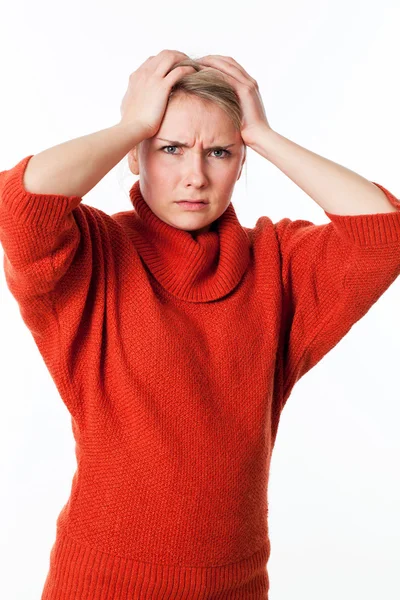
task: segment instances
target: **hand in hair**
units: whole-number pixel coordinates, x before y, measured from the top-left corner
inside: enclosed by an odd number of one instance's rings
[[[151,56],[135,71],[130,74],[128,87],[120,106],[121,118],[120,124],[134,125],[135,131],[142,131],[142,140],[154,136],[160,128],[166,109],[170,92],[175,83],[184,75],[195,71],[193,66],[181,66],[174,68],[174,64],[188,57],[185,53],[177,51],[165,49],[155,56]]]
[[[259,90],[257,81],[248,74],[242,66],[237,63],[233,58],[219,55],[208,55],[195,60],[202,65],[205,65],[203,69],[215,69],[220,71],[235,90],[240,100],[243,115],[242,119],[241,136],[246,145],[251,146],[254,141],[260,133],[260,129],[271,129],[265,111],[262,99]]]

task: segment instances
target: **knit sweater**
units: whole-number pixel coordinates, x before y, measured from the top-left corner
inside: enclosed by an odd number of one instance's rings
[[[148,208],[137,180],[129,191],[132,209],[111,215],[83,203],[81,197],[30,193],[23,188],[23,174],[31,155],[0,175],[0,239],[4,252],[4,274],[9,289],[71,417],[77,463],[69,499],[59,514],[42,600],[267,599],[269,587],[268,483],[270,463],[281,412],[296,382],[318,363],[371,307],[400,274],[400,211],[346,216],[325,212],[330,222],[318,226],[309,221],[284,218],[274,224],[268,216],[259,217],[254,228],[242,227],[231,203],[209,230],[195,237],[162,221]],[[400,201],[377,183],[393,205],[400,210]]]

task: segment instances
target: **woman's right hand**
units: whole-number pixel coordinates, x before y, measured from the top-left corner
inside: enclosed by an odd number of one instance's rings
[[[135,71],[129,77],[129,85],[121,104],[121,119],[120,124],[124,123],[135,126],[135,130],[143,131],[143,139],[154,136],[160,128],[167,105],[171,87],[185,74],[196,70],[190,66],[173,67],[172,65],[190,57],[182,52],[164,49],[157,56],[151,56]]]

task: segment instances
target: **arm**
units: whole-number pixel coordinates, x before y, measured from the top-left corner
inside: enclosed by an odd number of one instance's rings
[[[70,140],[50,148],[32,157],[24,173],[23,183],[26,191],[37,194],[46,194],[83,197],[137,144],[143,139],[141,132],[136,125],[118,124],[91,134]]]
[[[81,205],[82,196],[95,186],[143,137],[137,124],[117,124],[104,130],[63,143],[33,156],[26,157],[11,169],[0,172],[0,241],[4,250],[4,264],[7,281],[12,292],[19,302],[52,291],[72,262],[83,232],[88,233],[90,223],[83,224],[96,209]]]
[[[269,127],[260,127],[255,141],[250,145],[254,150],[274,164],[320,206],[326,212],[341,215],[352,215],[396,212],[396,208],[388,199],[383,191],[373,183],[345,167],[331,161],[302,147],[279,134]]]
[[[316,225],[303,219],[292,221],[286,217],[274,225],[279,245],[283,291],[283,330],[282,345],[278,354],[281,358],[279,371],[283,387],[282,408],[295,383],[327,354],[371,308],[400,274],[400,201],[388,190],[369,181],[349,170],[301,147],[273,131],[262,129],[254,148],[277,166],[323,208],[330,220],[328,224]]]
[[[110,216],[97,209],[82,203],[82,195],[87,192],[140,140],[137,134],[126,126],[116,126],[82,138],[64,143],[32,157],[27,156],[11,169],[0,172],[0,242],[4,251],[3,267],[7,286],[18,304],[21,315],[32,335],[54,380],[65,395],[65,404],[76,418],[81,412],[81,399],[67,389],[65,358],[71,341],[73,355],[78,353],[78,343],[72,343],[81,335],[86,325],[83,321],[88,303],[98,298],[98,325],[102,327],[101,296],[104,291],[105,263],[113,253],[114,236],[118,236],[120,252],[132,251],[127,239]],[[26,173],[27,190],[23,184]]]
[[[330,220],[327,224],[317,225],[302,219],[293,221],[285,217],[273,226],[279,243],[283,296],[282,337],[278,357],[277,377],[282,386],[282,409],[296,382],[325,356],[371,308],[400,274],[400,201],[388,190],[327,159],[305,149],[270,129],[260,127],[250,146],[276,166],[323,208]],[[263,223],[268,224],[268,217],[262,217]]]

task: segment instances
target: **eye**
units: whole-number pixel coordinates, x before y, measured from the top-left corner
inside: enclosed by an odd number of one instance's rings
[[[225,154],[226,155],[222,156],[216,158],[222,159],[227,157],[227,156],[231,155],[231,152],[223,148],[216,148],[211,151],[213,152],[225,152]],[[180,146],[172,145],[162,146],[161,150],[163,150],[166,148],[177,148]],[[170,152],[166,152],[166,154],[176,154],[171,152]]]
[[[164,146],[160,149],[163,150],[166,148],[177,148],[177,146],[173,146],[169,145],[170,146]],[[171,153],[167,152],[167,154],[173,154]]]
[[[217,148],[212,151],[215,152],[213,151],[221,152],[225,152],[226,156],[230,155],[231,153],[231,152],[225,149],[221,148]],[[223,157],[222,157],[220,158],[225,158]]]

